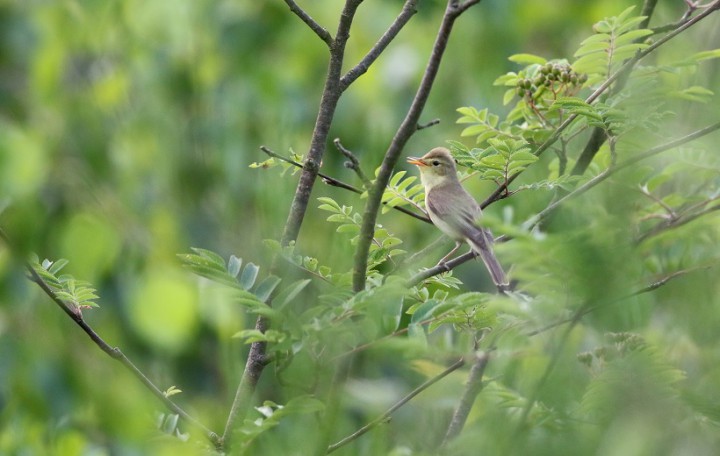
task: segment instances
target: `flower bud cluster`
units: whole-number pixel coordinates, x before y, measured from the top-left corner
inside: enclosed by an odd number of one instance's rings
[[[549,88],[555,86],[556,83],[575,87],[583,85],[588,79],[587,74],[578,74],[566,63],[552,63],[548,62],[542,66],[533,78],[527,78],[519,79],[517,83],[517,95],[531,97],[541,88],[545,87]]]

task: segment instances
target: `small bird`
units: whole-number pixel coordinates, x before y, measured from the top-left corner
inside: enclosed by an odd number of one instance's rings
[[[444,233],[456,241],[456,245],[438,264],[442,263],[448,258],[466,241],[471,248],[483,261],[500,293],[509,290],[509,283],[503,270],[492,249],[493,237],[489,230],[478,225],[477,221],[483,213],[477,202],[462,186],[457,176],[455,161],[448,149],[438,146],[420,158],[408,157],[407,162],[418,166],[422,183],[425,189],[425,203],[428,214],[433,223]]]

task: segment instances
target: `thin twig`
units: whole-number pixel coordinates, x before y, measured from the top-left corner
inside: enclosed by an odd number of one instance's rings
[[[490,351],[483,351],[475,354],[475,361],[471,368],[466,385],[459,403],[452,417],[444,438],[440,446],[441,448],[445,448],[461,431],[465,425],[466,421],[478,395],[484,387],[483,378],[484,372],[490,359]]]
[[[296,4],[294,0],[284,0],[292,12],[298,16],[304,23],[308,25],[311,30],[316,33],[317,36],[329,46],[332,46],[333,42],[332,37],[328,31],[317,23],[312,17]]]
[[[216,445],[218,441],[218,435],[186,412],[182,408],[169,398],[117,347],[112,347],[83,319],[82,314],[69,306],[57,296],[55,292],[49,285],[35,270],[31,264],[25,262],[25,267],[29,274],[29,278],[69,317],[81,328],[97,347],[113,359],[117,360],[126,368],[154,395],[171,411],[177,414],[190,424],[201,430],[212,443]],[[4,230],[0,229],[0,237],[12,253],[16,253],[13,245]]]
[[[378,417],[373,420],[350,435],[344,438],[336,443],[329,446],[327,452],[330,453],[355,440],[380,424],[386,422],[393,413],[416,396],[454,371],[462,367],[466,362],[461,358],[441,373],[431,378],[416,388]]]
[[[318,172],[318,175],[325,184],[347,190],[357,194],[363,194],[362,190],[358,188],[325,174]],[[265,146],[261,146],[260,149],[265,153],[272,157],[293,165],[299,168],[304,167],[301,163],[278,154]],[[402,206],[392,206],[393,209],[406,214],[426,223],[433,223],[428,217],[416,213]],[[387,202],[383,202],[384,205],[387,205]]]
[[[345,164],[345,167],[350,169],[354,171],[363,183],[364,188],[369,188],[372,184],[370,179],[366,176],[361,167],[358,158],[349,150],[343,146],[339,138],[336,138],[333,142],[336,147],[348,160]]]
[[[361,195],[363,191],[351,185],[322,173],[318,172],[317,174],[326,184],[347,190]],[[263,152],[272,157],[293,165],[298,168],[303,168],[302,164],[294,160],[285,157],[275,152],[263,145],[259,147]]]
[[[416,12],[416,8],[417,0],[406,0],[400,13],[377,42],[363,58],[363,59],[345,74],[340,80],[341,87],[346,88],[351,84],[360,76],[366,72],[373,63],[381,54],[389,44],[398,34]]]
[[[358,292],[365,288],[369,248],[371,244],[384,190],[387,186],[396,164],[404,147],[410,138],[417,130],[417,125],[432,88],[455,21],[462,13],[480,0],[471,0],[460,4],[455,0],[449,0],[426,67],[422,79],[406,115],[394,136],[386,152],[373,186],[369,191],[355,253],[353,269],[353,291]]]
[[[720,262],[713,262],[673,272],[653,281],[644,287],[636,290],[620,297],[609,300],[603,303],[597,303],[593,305],[586,306],[579,317],[583,317],[588,314],[602,307],[617,304],[627,299],[646,293],[653,291],[663,286],[674,279],[696,271],[708,269],[719,266]],[[564,324],[571,322],[575,317],[562,319],[526,333],[529,338]]]
[[[641,243],[650,238],[658,235],[668,230],[682,226],[712,212],[720,210],[720,205],[716,205],[688,215],[687,214],[683,214],[677,217],[661,222],[651,229],[641,235],[636,239],[636,243]]]
[[[652,148],[646,151],[633,156],[630,158],[607,169],[570,193],[555,201],[540,212],[523,224],[530,229],[542,221],[562,204],[581,195],[616,173],[634,164],[663,152],[699,138],[720,129],[720,122],[718,122],[684,136]]]
[[[424,124],[419,124],[416,126],[416,130],[422,130],[439,124],[441,120],[436,118]]]

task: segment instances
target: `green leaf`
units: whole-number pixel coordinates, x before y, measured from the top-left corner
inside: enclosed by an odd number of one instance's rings
[[[65,259],[59,259],[54,262],[48,265],[47,271],[54,275],[58,275],[56,274],[69,263],[69,260]]]
[[[355,234],[359,233],[360,229],[361,228],[357,225],[353,224],[346,224],[344,225],[340,225],[336,230],[336,232],[341,233],[348,233]]]
[[[545,58],[531,54],[523,53],[518,54],[514,54],[507,59],[516,63],[528,65],[531,64],[535,64],[544,65],[547,61]]]
[[[716,49],[712,50],[709,50],[696,53],[691,56],[692,60],[696,61],[700,61],[717,58],[720,58],[720,49]]]
[[[231,255],[228,261],[227,270],[229,275],[233,277],[237,277],[241,269],[242,264],[242,260],[234,255]]]
[[[532,163],[538,160],[537,156],[530,152],[521,150],[511,154],[510,159],[512,161],[521,161],[529,163]]]
[[[292,399],[284,406],[287,413],[300,414],[315,413],[325,409],[325,404],[321,401],[309,395],[299,396]]]
[[[497,78],[493,83],[493,85],[498,86],[502,85],[505,86],[511,86],[513,87],[517,85],[517,81],[521,78],[514,72],[510,72]]]
[[[244,343],[248,344],[256,342],[280,343],[286,339],[287,335],[279,331],[270,329],[264,332],[264,333],[256,329],[247,329],[249,330],[244,330],[237,333],[232,336],[234,338],[238,338],[243,339]]]
[[[330,222],[339,223],[343,223],[347,222],[348,218],[346,215],[342,214],[331,214],[326,220]]]
[[[615,46],[618,46],[627,43],[629,43],[640,38],[650,35],[654,33],[652,30],[646,29],[636,29],[623,34],[615,38],[614,42]]]
[[[331,212],[342,213],[343,211],[340,205],[333,199],[329,197],[319,197],[318,200],[322,203],[319,207],[319,209]]]
[[[392,177],[389,183],[389,185],[394,187],[397,186],[401,179],[405,176],[406,172],[407,171],[397,171]]]
[[[254,284],[257,277],[259,271],[259,267],[252,263],[248,263],[243,270],[241,275],[239,279],[239,283],[241,287],[245,290],[249,290]]]
[[[224,269],[225,267],[225,262],[223,258],[218,254],[212,251],[206,249],[191,247],[191,251],[192,250],[202,257],[210,261],[210,262],[220,266]]]
[[[279,277],[272,275],[270,275],[260,282],[254,292],[258,299],[263,302],[267,302],[268,299],[277,286],[281,281]]]
[[[296,298],[297,296],[311,281],[310,279],[303,279],[295,282],[280,292],[274,300],[275,306],[276,309],[281,310]]]

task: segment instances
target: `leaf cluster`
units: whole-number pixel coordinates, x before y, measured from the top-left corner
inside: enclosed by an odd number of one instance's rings
[[[47,259],[43,260],[41,264],[36,257],[30,263],[33,269],[45,282],[53,291],[57,297],[72,309],[79,312],[83,309],[98,307],[98,304],[94,301],[100,298],[96,293],[96,289],[88,282],[83,280],[79,280],[69,274],[57,274],[70,262],[65,259],[60,259],[53,262]]]
[[[322,203],[319,207],[319,209],[332,213],[326,220],[329,222],[338,224],[336,232],[349,234],[354,236],[350,240],[352,246],[356,244],[362,220],[362,216],[358,213],[353,211],[353,207],[349,206],[341,205],[332,198],[328,197],[321,197],[317,199]],[[392,261],[395,257],[405,254],[406,250],[395,248],[402,243],[402,240],[392,234],[380,224],[377,224],[374,232],[373,241],[369,249],[368,270],[372,271],[381,264],[387,261]]]

